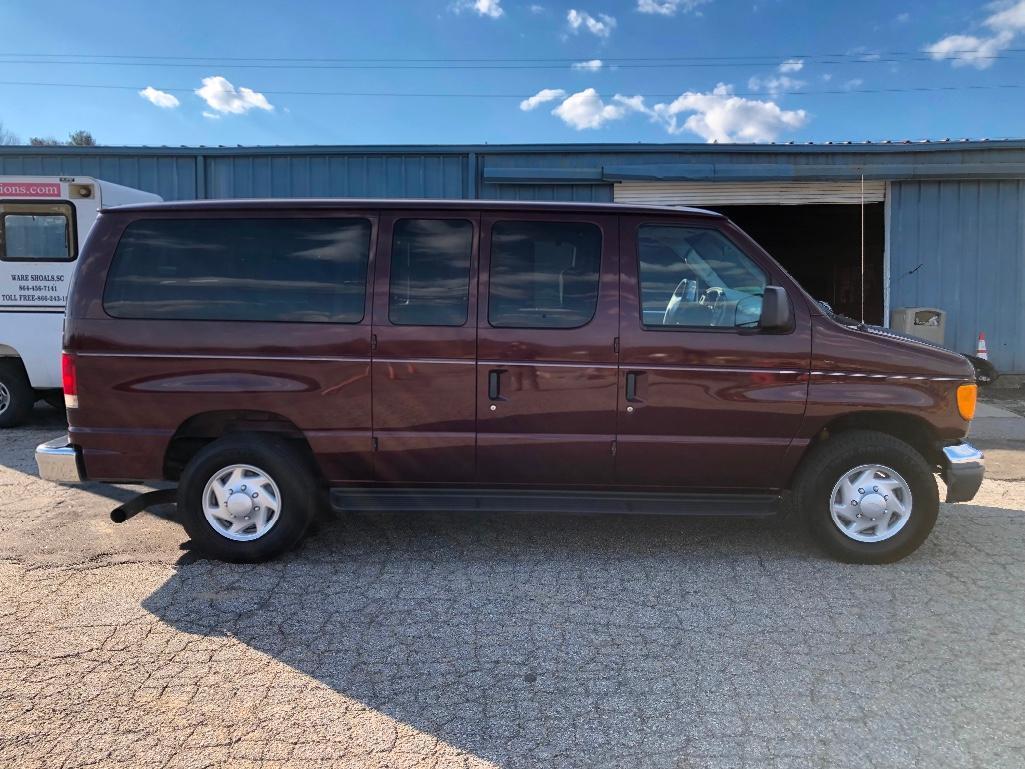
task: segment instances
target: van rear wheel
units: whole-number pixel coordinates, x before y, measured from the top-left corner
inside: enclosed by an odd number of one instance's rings
[[[218,559],[235,562],[258,562],[271,559],[294,547],[306,532],[315,512],[319,485],[306,456],[286,440],[274,435],[239,434],[217,440],[200,450],[187,465],[181,477],[178,490],[178,506],[186,531],[201,550]]]
[[[815,540],[835,558],[850,563],[875,564],[894,562],[908,556],[925,541],[935,524],[939,506],[938,491],[931,467],[915,448],[891,435],[865,430],[854,430],[837,435],[816,447],[800,468],[794,487],[794,501]]]
[[[34,391],[29,382],[20,360],[16,358],[0,359],[0,428],[12,427],[22,423],[28,418],[34,405],[36,399]]]

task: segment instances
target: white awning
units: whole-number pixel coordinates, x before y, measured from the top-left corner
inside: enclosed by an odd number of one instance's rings
[[[690,206],[765,205],[848,204],[859,204],[862,200],[862,185],[860,181],[814,182],[675,182],[631,181],[614,184],[614,202],[647,205]],[[864,203],[884,202],[886,181],[864,181]]]

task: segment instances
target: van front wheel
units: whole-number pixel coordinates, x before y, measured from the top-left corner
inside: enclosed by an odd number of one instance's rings
[[[193,457],[182,474],[178,490],[178,506],[186,531],[199,548],[213,557],[232,562],[258,562],[271,559],[292,548],[304,535],[315,511],[319,486],[306,457],[286,440],[272,435],[240,435],[220,439],[206,446]]]
[[[36,398],[20,360],[16,358],[0,359],[0,429],[15,426],[25,421],[28,417],[34,405]]]
[[[908,444],[892,436],[872,431],[857,430],[839,434],[816,447],[800,469],[794,488],[796,507],[807,523],[810,533],[825,550],[840,560],[851,563],[876,564],[900,560],[918,548],[931,532],[937,517],[939,505],[938,491],[932,470],[920,453]]]

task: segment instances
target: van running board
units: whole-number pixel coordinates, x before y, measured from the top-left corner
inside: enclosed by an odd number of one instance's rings
[[[332,509],[340,511],[480,512],[551,513],[586,514],[592,513],[759,517],[775,515],[780,511],[779,494],[738,494],[566,491],[487,489],[414,489],[334,488],[329,492]]]

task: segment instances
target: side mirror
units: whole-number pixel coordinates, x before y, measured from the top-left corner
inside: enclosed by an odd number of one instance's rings
[[[781,331],[790,329],[793,322],[793,312],[786,292],[782,287],[769,285],[765,287],[762,299],[762,308],[759,320],[759,328],[768,331]]]

